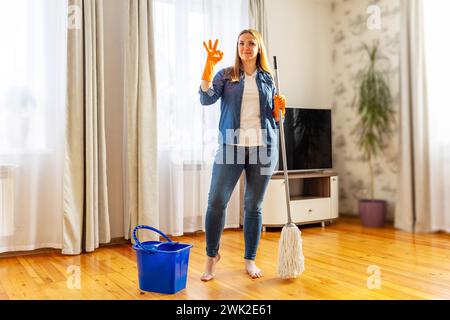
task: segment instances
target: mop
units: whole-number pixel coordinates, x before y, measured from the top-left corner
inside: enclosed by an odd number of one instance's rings
[[[283,166],[284,173],[286,200],[287,214],[288,222],[284,226],[281,233],[278,252],[279,257],[277,271],[281,278],[286,279],[290,279],[295,278],[305,270],[304,263],[304,258],[302,250],[302,245],[301,232],[292,221],[290,206],[290,202],[289,183],[287,170],[286,149],[285,143],[284,120],[281,109],[280,108],[279,113],[281,137],[281,142]],[[276,57],[274,57],[274,63],[276,82],[276,87],[278,95],[280,94],[280,87],[278,74],[277,61]]]

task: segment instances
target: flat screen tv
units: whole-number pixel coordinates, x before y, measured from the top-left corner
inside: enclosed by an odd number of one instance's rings
[[[297,171],[301,172],[310,171],[316,171],[332,169],[332,134],[331,109],[286,108],[285,122],[284,123],[286,147],[287,166],[288,171]],[[283,172],[283,167],[281,143],[281,137],[279,137],[279,151],[278,174]]]

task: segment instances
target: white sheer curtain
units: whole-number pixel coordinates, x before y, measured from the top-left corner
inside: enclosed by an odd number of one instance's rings
[[[185,232],[204,230],[204,217],[206,210],[214,153],[217,147],[218,123],[220,112],[219,101],[215,106],[204,107],[200,105],[198,92],[206,55],[201,41],[218,38],[220,50],[224,51],[224,58],[217,68],[216,72],[221,68],[233,65],[235,56],[237,36],[242,29],[248,28],[248,0],[186,0],[182,1],[172,0],[155,0],[155,36],[158,106],[158,161],[160,186],[159,209],[161,230],[172,235],[181,235]],[[226,227],[239,227],[239,183],[228,205]]]
[[[66,1],[56,0],[0,0],[0,7],[0,207],[0,252],[28,250],[45,247],[61,248],[62,193],[62,180],[64,136],[65,74],[67,8]]]
[[[450,72],[450,40],[448,40],[448,31],[450,27],[450,21],[447,16],[450,11],[450,1],[427,0],[423,1],[424,11],[425,39],[429,111],[429,119],[430,179],[431,211],[431,231],[443,231],[450,232],[450,127],[449,123],[450,115],[450,94],[448,76]]]

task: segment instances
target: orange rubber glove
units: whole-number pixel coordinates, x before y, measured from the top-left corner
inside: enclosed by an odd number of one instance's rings
[[[209,47],[203,40],[203,44],[207,52],[207,58],[204,70],[202,77],[202,80],[205,80],[209,82],[212,82],[214,75],[214,67],[215,67],[217,63],[221,61],[223,57],[223,52],[217,50],[218,40],[215,41],[213,46],[211,40],[209,40]]]
[[[280,121],[279,116],[279,111],[281,108],[283,119],[285,115],[286,102],[286,100],[285,96],[281,95],[275,95],[274,98],[274,110],[273,115],[277,123],[278,122]]]

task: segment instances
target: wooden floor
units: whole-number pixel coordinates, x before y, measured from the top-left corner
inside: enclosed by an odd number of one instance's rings
[[[257,262],[264,272],[265,277],[255,280],[248,278],[243,268],[243,234],[240,230],[224,231],[221,248],[222,259],[218,265],[216,279],[205,284],[199,280],[204,264],[204,234],[175,238],[173,240],[194,244],[190,256],[188,280],[186,289],[174,295],[167,295],[152,293],[141,293],[138,287],[135,254],[129,244],[104,247],[93,253],[76,256],[64,256],[56,253],[0,258],[0,299],[227,299],[384,299],[450,299],[450,234],[433,234],[415,235],[399,231],[389,227],[382,229],[369,229],[361,227],[357,219],[342,218],[325,228],[317,227],[302,228],[303,246],[306,270],[299,278],[292,280],[280,280],[276,273],[278,241],[280,234],[279,229],[263,233]],[[80,267],[80,287],[71,281],[70,266]]]

